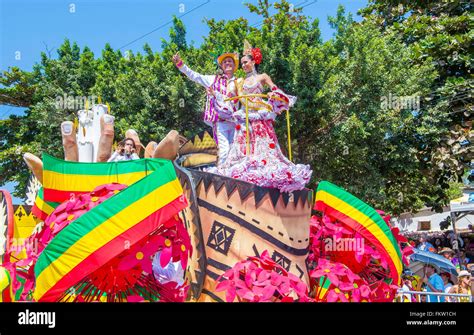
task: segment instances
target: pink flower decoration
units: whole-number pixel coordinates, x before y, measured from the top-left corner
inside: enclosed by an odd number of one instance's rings
[[[151,256],[155,254],[159,247],[158,241],[161,237],[159,235],[155,235],[148,240],[144,243],[138,243],[127,252],[128,254],[121,261],[118,266],[118,270],[125,271],[135,267],[136,265],[140,264],[142,270],[149,274],[153,273],[152,272],[152,267]]]
[[[394,227],[390,229],[392,230],[391,231],[398,243],[399,244],[403,243],[407,243],[408,241],[408,239],[404,236],[400,234],[400,231],[398,227]]]
[[[296,276],[288,272],[270,258],[268,252],[264,251],[260,257],[250,257],[245,261],[238,262],[234,267],[228,270],[216,280],[220,283],[216,287],[216,292],[226,291],[226,301],[231,302],[237,298],[239,301],[258,302],[283,301],[287,302],[296,300],[303,301],[312,301],[308,296],[308,290],[306,284]]]
[[[414,248],[410,245],[406,245],[402,250],[402,260],[405,265],[409,265],[410,261],[410,260],[409,256],[414,253]]]
[[[338,288],[337,287],[329,290],[328,289],[327,297],[327,301],[330,302],[335,302],[339,301],[344,302],[348,302],[348,300],[344,293]]]
[[[223,275],[229,276],[229,278],[218,283],[215,290],[217,292],[226,291],[226,301],[228,302],[232,302],[235,300],[236,294],[236,288],[243,289],[247,287],[246,283],[237,277],[233,276],[235,275],[233,270],[232,269],[227,272]]]
[[[371,301],[378,302],[391,302],[393,301],[395,296],[398,289],[398,286],[394,285],[390,285],[385,282],[381,280],[376,283],[373,286],[371,293]]]
[[[131,295],[127,297],[127,302],[143,302],[145,301],[142,296],[136,295]]]
[[[319,259],[318,263],[318,267],[313,271],[309,274],[313,278],[327,277],[335,287],[339,286],[339,277],[347,275],[347,268],[343,267],[340,263],[333,263],[328,261],[324,259]]]

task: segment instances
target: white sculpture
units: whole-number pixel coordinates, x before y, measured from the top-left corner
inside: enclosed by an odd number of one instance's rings
[[[79,128],[77,133],[78,155],[79,153],[78,162],[97,162],[99,150],[99,145],[101,134],[101,118],[104,114],[104,122],[107,124],[113,123],[114,117],[108,114],[108,106],[101,104],[93,105],[91,110],[82,110],[78,111]]]

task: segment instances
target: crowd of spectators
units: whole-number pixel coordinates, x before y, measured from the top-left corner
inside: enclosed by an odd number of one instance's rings
[[[441,271],[431,264],[425,264],[423,268],[423,275],[419,276],[415,275],[409,270],[404,271],[403,275],[402,292],[412,291],[431,293],[462,294],[463,297],[423,294],[402,294],[403,301],[422,302],[462,302],[473,301],[468,296],[473,296],[474,284],[474,231],[470,230],[456,235],[453,231],[426,233],[421,233],[417,232],[405,234],[411,245],[419,250],[434,253],[440,255],[453,264],[457,271],[457,276],[445,271]]]

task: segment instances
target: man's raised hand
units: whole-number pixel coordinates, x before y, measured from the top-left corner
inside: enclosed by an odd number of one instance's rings
[[[179,54],[179,52],[177,52],[172,58],[172,60],[175,65],[181,62],[182,60]]]

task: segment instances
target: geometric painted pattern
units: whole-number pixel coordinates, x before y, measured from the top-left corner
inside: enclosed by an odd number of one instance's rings
[[[207,246],[225,255],[227,255],[233,238],[235,234],[235,229],[226,226],[218,221],[214,221],[209,237],[208,241]]]
[[[286,271],[289,271],[291,265],[291,261],[288,258],[276,251],[274,251],[272,255],[272,259],[278,264],[283,267]]]

